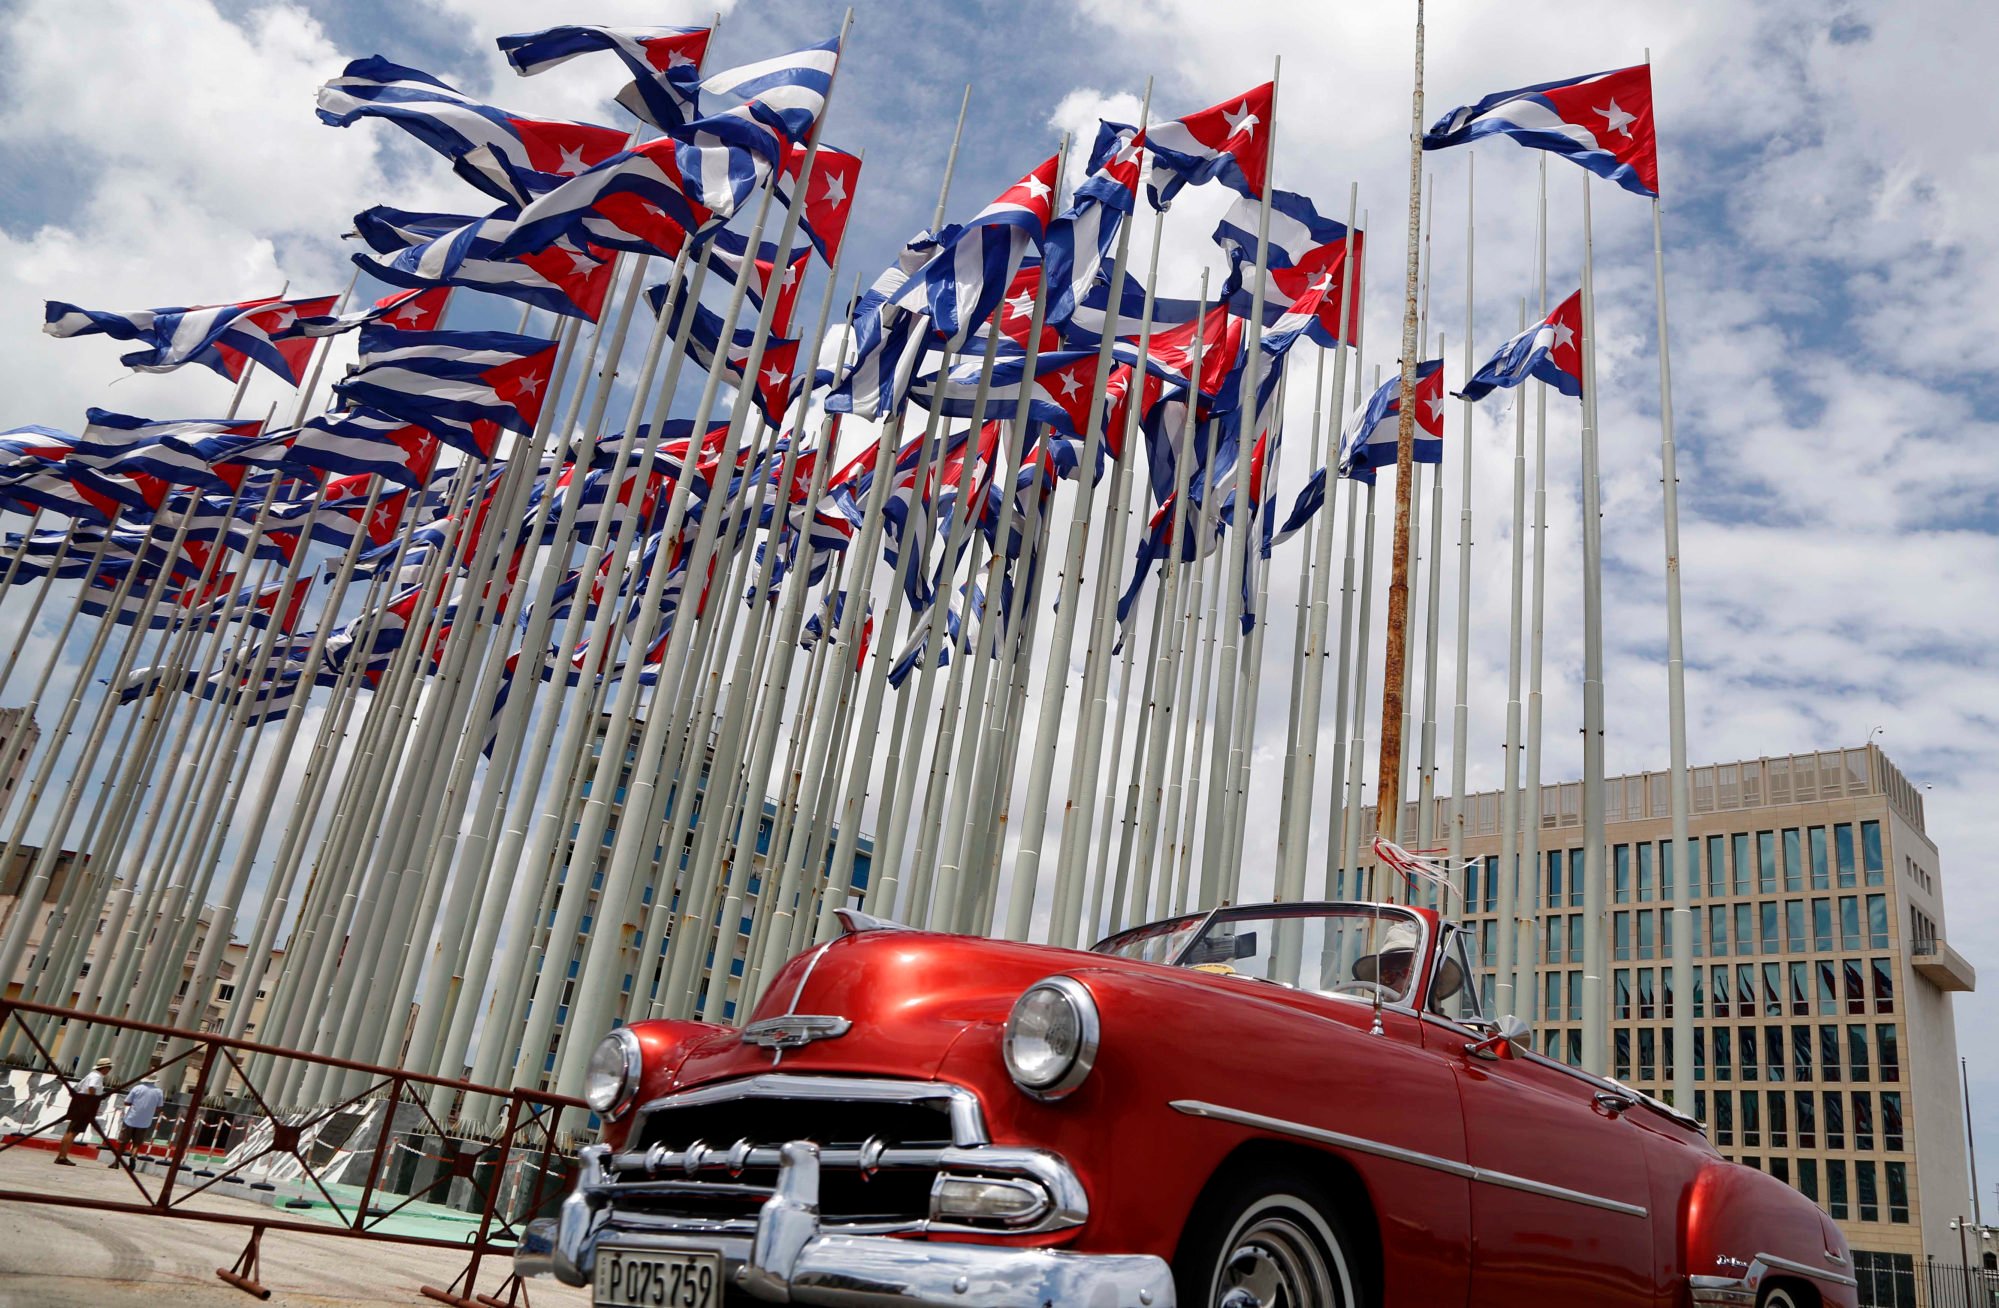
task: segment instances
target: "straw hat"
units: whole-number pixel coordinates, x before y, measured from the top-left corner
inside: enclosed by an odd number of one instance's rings
[[[94,1064],[94,1069],[100,1071],[111,1069],[113,1065],[111,1058],[101,1058]]]

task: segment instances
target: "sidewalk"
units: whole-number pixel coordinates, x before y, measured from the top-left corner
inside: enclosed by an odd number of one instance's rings
[[[184,1219],[109,1213],[56,1205],[11,1203],[0,1205],[0,1308],[243,1308],[257,1301],[216,1279],[215,1269],[233,1264],[249,1237],[249,1228]],[[447,1286],[463,1269],[467,1257],[455,1252],[273,1230],[262,1239],[262,1282],[272,1290],[271,1305],[406,1308],[432,1303],[419,1295],[420,1285]],[[86,1162],[75,1168],[55,1168],[48,1152],[16,1148],[0,1152],[0,1189],[63,1194],[96,1201],[138,1201],[139,1193],[126,1173]],[[545,1278],[530,1284],[535,1308],[586,1308],[588,1295]],[[256,1217],[273,1217],[271,1208],[239,1200],[205,1196],[195,1202],[204,1210]],[[504,1259],[483,1264],[478,1290],[491,1294],[506,1274]]]

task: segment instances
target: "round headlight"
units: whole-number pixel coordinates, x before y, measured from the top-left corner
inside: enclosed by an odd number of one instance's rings
[[[588,1064],[582,1097],[593,1111],[604,1116],[615,1116],[631,1103],[638,1091],[641,1071],[641,1050],[638,1039],[627,1028],[617,1028],[605,1037],[594,1050]]]
[[[1078,1087],[1089,1075],[1097,1053],[1100,1027],[1097,1009],[1089,990],[1074,978],[1055,976],[1036,983],[1021,995],[1009,1016],[1004,1039],[1004,1058],[1013,1081],[1029,1095],[1046,1100],[1060,1099]]]

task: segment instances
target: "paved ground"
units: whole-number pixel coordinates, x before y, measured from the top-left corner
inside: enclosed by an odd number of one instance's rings
[[[244,1308],[256,1301],[216,1279],[215,1268],[232,1265],[248,1238],[248,1228],[199,1221],[100,1212],[52,1205],[0,1202],[0,1308]],[[433,1302],[419,1296],[420,1285],[447,1286],[464,1268],[465,1258],[456,1254],[339,1237],[276,1231],[264,1236],[262,1280],[273,1292],[270,1304],[292,1308],[392,1305],[407,1308]],[[57,1169],[46,1151],[15,1148],[0,1152],[0,1190],[60,1194],[103,1200],[138,1200],[131,1178],[98,1164]],[[588,1296],[545,1278],[531,1284],[535,1308],[585,1308]],[[271,1217],[273,1209],[245,1201],[204,1196],[195,1202],[208,1211]],[[492,1293],[506,1271],[487,1262],[477,1289]]]

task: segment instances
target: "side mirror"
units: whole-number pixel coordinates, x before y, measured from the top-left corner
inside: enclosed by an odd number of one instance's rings
[[[1514,1057],[1516,1044],[1527,1045],[1531,1032],[1530,1024],[1516,1015],[1508,1014],[1497,1019],[1490,1034],[1481,1040],[1465,1045],[1465,1055],[1490,1061]]]

